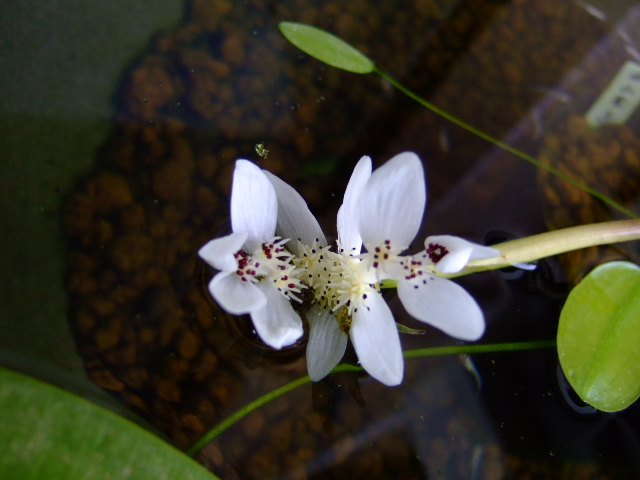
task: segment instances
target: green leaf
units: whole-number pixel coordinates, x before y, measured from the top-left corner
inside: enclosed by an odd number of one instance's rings
[[[375,67],[374,63],[359,51],[339,38],[329,33],[314,27],[300,23],[288,22],[280,22],[279,27],[282,34],[294,45],[309,55],[334,67],[355,73],[370,73],[374,71]]]
[[[2,428],[2,448],[0,454],[0,478],[19,480],[33,480],[45,478],[51,480],[122,478],[137,479],[168,479],[211,480],[217,478],[193,460],[149,432],[121,417],[82,398],[22,374],[0,368],[0,424]]]
[[[640,397],[640,267],[627,262],[611,262],[598,266],[573,289],[561,313],[558,331],[557,343],[560,362],[569,382],[581,399],[599,410],[612,412],[624,409]]]

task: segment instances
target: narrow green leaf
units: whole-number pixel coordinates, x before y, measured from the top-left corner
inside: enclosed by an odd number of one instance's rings
[[[602,411],[612,412],[624,409],[640,397],[640,267],[627,262],[611,262],[599,266],[583,279],[572,291],[561,313],[557,339],[560,363],[571,385],[582,400]]]
[[[279,28],[282,34],[294,45],[309,55],[327,64],[350,72],[363,74],[373,72],[375,68],[374,63],[359,51],[339,38],[329,33],[314,27],[300,23],[288,22],[280,22]]]
[[[22,374],[0,368],[0,423],[2,430],[2,448],[0,452],[0,478],[19,480],[34,480],[39,479],[56,480],[125,479],[152,479],[211,480],[217,478],[194,461],[147,431],[125,419],[82,398]]]

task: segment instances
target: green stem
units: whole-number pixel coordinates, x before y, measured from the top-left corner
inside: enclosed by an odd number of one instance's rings
[[[639,218],[636,213],[620,204],[607,196],[572,177],[549,165],[543,163],[537,159],[506,143],[480,130],[450,114],[422,98],[401,84],[392,77],[376,67],[373,71],[390,83],[403,93],[428,109],[460,127],[518,157],[525,160],[542,169],[568,182],[623,213],[631,218]]]
[[[194,457],[206,445],[240,420],[267,403],[301,386],[311,382],[310,376],[305,376],[284,385],[265,394],[241,408],[205,434],[186,451],[187,455]],[[555,340],[520,342],[496,344],[474,345],[466,345],[434,347],[404,351],[404,357],[409,358],[461,354],[472,354],[552,348],[556,347]],[[363,371],[361,366],[345,364],[340,364],[332,370],[331,374],[348,371]]]
[[[267,393],[236,411],[229,417],[224,420],[209,431],[195,443],[185,452],[189,455],[193,457],[208,443],[237,422],[255,410],[274,399],[311,381],[308,376],[305,376]]]
[[[403,353],[405,358],[413,358],[431,356],[462,354],[475,354],[499,352],[532,350],[537,349],[556,348],[556,340],[544,340],[542,341],[518,342],[495,344],[482,344],[453,346],[433,347],[420,349],[409,350]]]

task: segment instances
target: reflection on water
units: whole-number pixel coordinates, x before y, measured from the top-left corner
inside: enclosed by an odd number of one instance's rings
[[[187,447],[210,427],[261,394],[305,374],[304,342],[277,353],[261,346],[248,318],[231,318],[210,300],[204,287],[210,275],[195,253],[209,239],[228,231],[228,199],[234,159],[251,158],[300,190],[329,233],[351,168],[363,153],[379,161],[399,151],[415,150],[426,160],[430,204],[422,232],[459,234],[481,242],[487,231],[498,229],[518,235],[543,231],[542,203],[532,169],[504,156],[487,155],[488,146],[413,104],[373,76],[362,77],[323,66],[286,44],[275,27],[280,20],[301,20],[332,31],[356,45],[380,65],[426,98],[495,136],[502,137],[605,36],[610,26],[576,3],[538,0],[460,2],[451,0],[333,4],[208,1],[193,0],[182,27],[156,37],[150,50],[131,65],[117,98],[119,108],[112,137],[101,150],[95,168],[68,198],[63,218],[70,245],[68,283],[75,336],[92,379],[141,414],[181,447]],[[256,411],[203,450],[199,459],[224,478],[525,478],[529,475],[557,478],[587,478],[600,472],[622,475],[618,461],[637,472],[637,414],[633,408],[615,418],[586,422],[565,412],[555,385],[556,360],[553,351],[477,357],[471,367],[457,358],[407,360],[404,384],[390,389],[361,374],[345,373],[297,390]],[[464,284],[485,308],[489,326],[485,341],[514,341],[553,338],[561,300],[541,293],[537,278],[517,282],[494,273],[465,279]],[[405,350],[450,342],[431,329],[423,336],[402,336]],[[399,323],[417,327],[394,298],[391,303]],[[520,130],[530,149],[541,132]],[[263,159],[254,150],[258,143],[270,151]]]

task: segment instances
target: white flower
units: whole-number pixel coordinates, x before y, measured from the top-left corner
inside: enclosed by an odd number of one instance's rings
[[[401,255],[410,245],[419,230],[426,202],[426,190],[421,160],[414,154],[406,151],[394,157],[373,173],[370,157],[363,157],[356,166],[349,182],[338,216],[338,252],[330,252],[323,237],[313,233],[296,245],[298,266],[307,270],[308,284],[313,287],[316,305],[310,310],[308,316],[310,328],[307,356],[309,375],[314,380],[320,380],[335,367],[345,352],[348,332],[361,364],[368,373],[386,385],[397,385],[402,381],[404,364],[399,337],[393,315],[378,291],[378,282],[387,279],[397,281],[399,297],[408,312],[416,318],[432,325],[457,338],[468,340],[477,340],[485,330],[483,314],[471,296],[454,282],[437,276],[436,272],[449,273],[462,269],[469,259],[490,257],[499,254],[496,250],[476,245],[454,236],[428,237],[424,252],[411,256]],[[302,220],[308,210],[300,198],[305,208],[295,207],[296,227],[290,222],[281,234],[302,239],[297,227],[308,229],[316,220]],[[361,253],[363,243],[367,252]]]
[[[455,236],[443,235],[426,237],[425,243],[425,252],[439,273],[456,273],[463,269],[470,260],[482,259],[494,257],[498,255],[499,251],[493,248],[479,245]]]
[[[210,241],[199,250],[199,255],[209,264],[220,271],[213,278],[209,284],[209,291],[218,304],[229,313],[237,315],[249,313],[259,337],[269,346],[278,349],[296,342],[304,333],[300,316],[293,310],[290,300],[301,301],[297,296],[304,287],[297,278],[299,272],[291,261],[293,255],[284,249],[284,245],[287,241],[275,236],[278,213],[278,199],[274,188],[261,169],[247,160],[238,160],[234,169],[231,199],[231,212],[232,234]]]
[[[457,338],[465,340],[477,340],[484,331],[484,317],[474,299],[460,286],[435,274],[434,270],[444,273],[452,273],[461,269],[470,259],[491,257],[500,254],[497,250],[477,245],[457,237],[448,236],[428,237],[425,243],[425,250],[413,256],[401,256],[402,252],[409,247],[419,229],[426,201],[426,188],[420,159],[414,153],[403,153],[393,158],[370,176],[357,201],[357,214],[359,230],[368,253],[361,255],[375,272],[378,280],[397,280],[398,295],[406,310],[417,319],[430,324]]]

